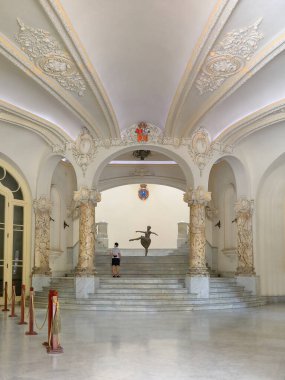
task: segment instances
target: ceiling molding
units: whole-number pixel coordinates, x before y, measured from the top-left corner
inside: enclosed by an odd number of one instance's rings
[[[2,34],[0,32],[0,53],[19,68],[23,72],[30,77],[59,101],[81,120],[84,125],[96,133],[96,136],[101,136],[101,132],[96,125],[96,120],[88,113],[84,109],[77,100],[59,85],[56,81],[45,74],[30,60],[26,54],[25,54],[15,45]]]
[[[251,58],[239,73],[227,79],[216,92],[205,101],[200,109],[198,109],[194,116],[187,126],[182,132],[182,136],[187,137],[197,126],[197,125],[202,118],[208,112],[215,106],[235,92],[238,88],[244,84],[254,75],[268,63],[274,59],[279,54],[285,50],[285,33],[283,33],[276,38],[268,43]]]
[[[285,121],[285,99],[273,103],[249,115],[228,127],[225,131],[220,134],[216,140],[221,142],[225,144],[237,145],[240,141],[246,138],[253,133],[261,129],[265,128],[282,121]]]
[[[88,83],[92,92],[98,103],[104,115],[106,122],[109,127],[109,132],[111,137],[120,137],[120,130],[114,110],[101,81],[92,64],[79,38],[68,17],[59,0],[40,0],[40,3],[45,12],[48,16],[52,23],[66,45],[71,55],[79,67],[82,74]]]
[[[0,120],[7,123],[17,126],[22,127],[35,133],[45,140],[51,147],[58,144],[62,145],[72,141],[71,139],[62,129],[46,120],[39,117],[2,100],[0,100]]]
[[[166,123],[165,130],[166,135],[173,136],[174,134],[176,121],[178,118],[185,103],[187,97],[190,91],[195,84],[196,79],[199,74],[204,62],[208,55],[216,40],[220,34],[236,6],[239,0],[218,0],[213,10],[210,15],[206,24],[194,49],[178,87],[170,108]]]

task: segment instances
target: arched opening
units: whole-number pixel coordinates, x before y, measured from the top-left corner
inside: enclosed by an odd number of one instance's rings
[[[0,160],[0,298],[3,297],[3,286],[6,281],[8,284],[8,294],[11,294],[12,285],[15,285],[16,296],[21,296],[21,285],[28,282],[28,277],[30,262],[30,242],[29,238],[30,234],[30,211],[31,204],[28,190],[25,182],[13,167],[5,161]]]
[[[208,222],[210,225],[207,230],[211,232],[207,237],[207,241],[210,237],[211,241],[210,243],[217,254],[217,269],[219,273],[225,276],[233,276],[237,267],[237,237],[234,206],[237,199],[236,182],[235,173],[227,160],[221,160],[212,166],[209,178],[209,190],[212,194],[212,199],[209,206],[213,218],[208,218]]]
[[[109,248],[113,246],[114,242],[118,241],[121,247],[130,251],[143,250],[139,241],[129,243],[129,239],[139,237],[141,234],[134,232],[137,230],[145,230],[148,225],[152,226],[152,230],[159,235],[152,238],[150,249],[155,249],[160,250],[165,249],[169,249],[173,250],[177,248],[178,222],[184,222],[189,223],[189,210],[187,205],[183,200],[183,191],[167,186],[147,183],[146,189],[149,195],[145,200],[140,198],[138,194],[141,188],[139,184],[130,184],[109,189],[102,192],[102,201],[96,205],[96,221],[108,223],[108,230]]]
[[[284,295],[285,289],[284,279],[285,269],[285,185],[285,156],[283,155],[272,163],[265,173],[260,183],[256,204],[256,221],[257,225],[256,234],[258,236],[256,248],[257,253],[256,258],[256,268],[257,272],[260,276],[261,295],[276,296]]]

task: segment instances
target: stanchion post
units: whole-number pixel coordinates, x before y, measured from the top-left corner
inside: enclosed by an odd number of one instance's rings
[[[27,322],[25,322],[25,286],[26,285],[22,284],[21,291],[21,312],[20,321],[17,323],[20,325],[27,324]]]
[[[2,309],[3,313],[5,311],[9,311],[8,306],[8,284],[9,283],[5,282],[4,293],[4,308]]]
[[[47,341],[42,343],[44,344],[43,345],[48,347],[49,345],[49,339],[51,332],[52,321],[52,317],[53,311],[52,313],[53,304],[53,300],[52,302],[53,296],[58,296],[58,292],[55,290],[50,289],[49,291],[48,300],[48,334]]]
[[[11,315],[10,313],[9,317],[17,317],[17,315],[15,313],[15,300],[16,296],[15,289],[15,285],[13,285],[12,288],[12,296],[11,311]]]
[[[32,286],[30,289],[30,293],[29,310],[29,331],[28,331],[24,334],[29,335],[38,335],[36,334],[38,333],[33,330],[34,326],[34,290]]]
[[[51,308],[52,314],[50,330],[49,341],[48,340],[49,345],[47,347],[47,353],[52,354],[56,354],[63,353],[63,348],[60,344],[59,340],[60,326],[61,322],[60,321],[59,309],[58,296],[57,292],[55,291],[56,295],[53,295],[51,298],[52,303]]]

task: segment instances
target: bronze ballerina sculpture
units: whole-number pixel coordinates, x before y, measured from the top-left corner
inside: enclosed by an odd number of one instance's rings
[[[142,246],[144,247],[145,251],[145,256],[147,256],[149,245],[150,247],[151,242],[150,235],[153,234],[157,236],[159,235],[151,231],[151,226],[147,226],[147,231],[135,231],[137,232],[144,233],[144,237],[142,234],[141,236],[137,238],[129,239],[129,241],[141,240],[140,241]]]

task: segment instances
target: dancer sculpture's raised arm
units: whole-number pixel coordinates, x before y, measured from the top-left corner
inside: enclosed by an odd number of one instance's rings
[[[141,236],[137,238],[129,239],[129,241],[141,240],[140,241],[142,246],[144,247],[145,251],[145,256],[147,256],[148,250],[149,247],[151,242],[150,235],[153,234],[157,236],[159,235],[151,231],[151,226],[147,226],[147,231],[137,231],[135,232],[144,233],[144,237],[142,234]]]

